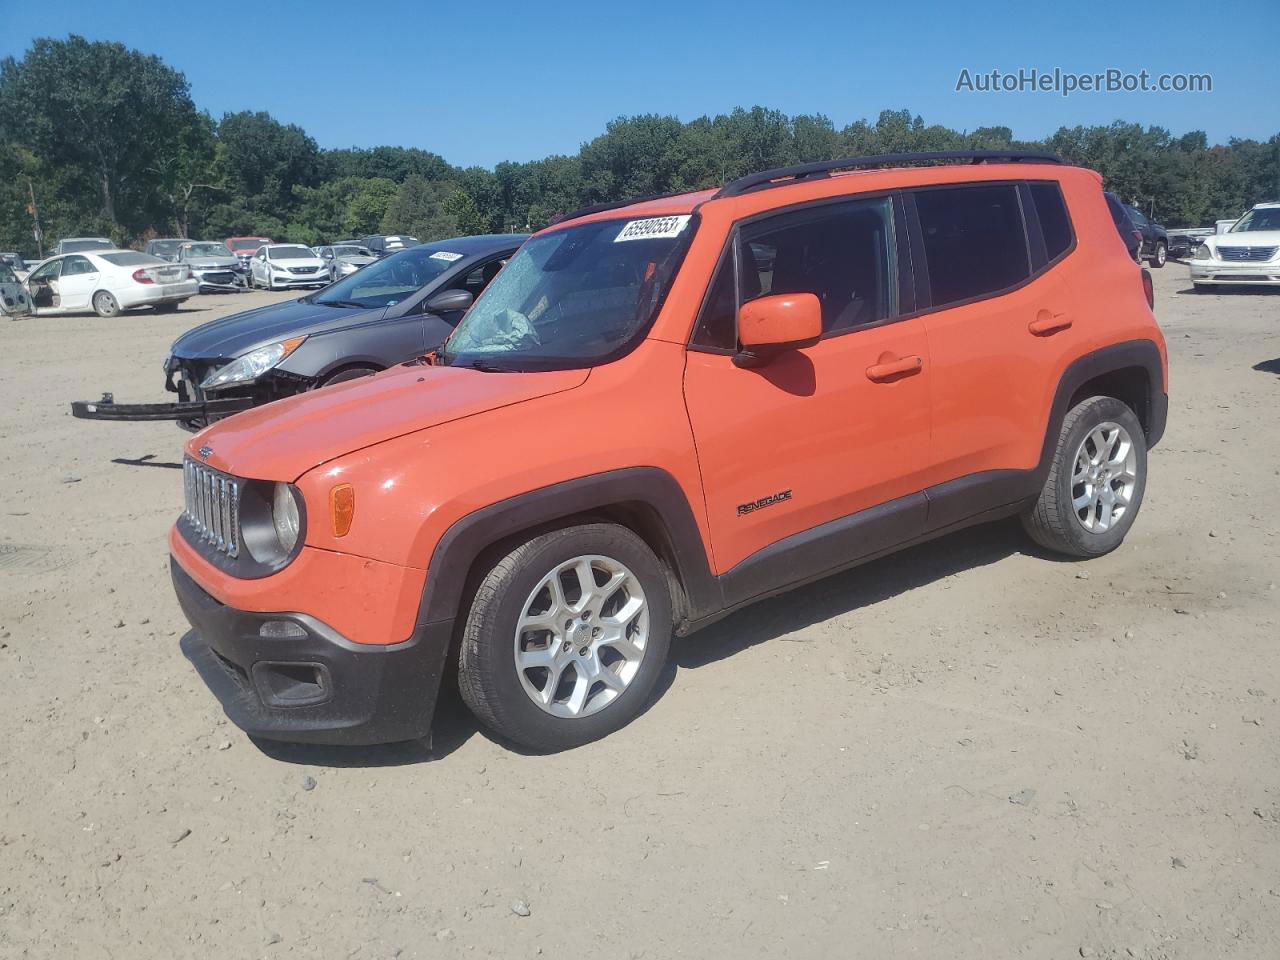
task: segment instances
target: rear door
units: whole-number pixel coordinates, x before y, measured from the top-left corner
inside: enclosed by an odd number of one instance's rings
[[[685,394],[699,461],[717,573],[728,573],[756,553],[759,562],[739,568],[738,576],[771,561],[761,551],[791,537],[776,550],[789,555],[762,579],[750,576],[736,588],[744,597],[758,594],[762,582],[790,583],[834,566],[854,552],[867,553],[917,536],[923,526],[923,497],[918,495],[929,453],[929,349],[921,320],[907,318],[899,270],[906,251],[889,196],[811,206],[742,224],[722,260],[695,330],[686,363]],[[762,367],[744,368],[734,365],[738,305],[766,295],[813,292],[822,303],[824,338],[814,346],[784,353]],[[882,524],[840,544],[829,525],[893,501],[882,513]],[[802,557],[787,553],[808,532]]]
[[[1043,181],[1035,184],[983,183],[923,189],[905,194],[913,221],[919,295],[933,363],[933,419],[931,485],[967,478],[971,485],[952,499],[939,495],[937,508],[931,506],[930,526],[945,526],[969,509],[1002,505],[976,502],[986,495],[1000,501],[1004,489],[979,490],[983,485],[1019,487],[1019,477],[995,475],[999,471],[1029,471],[1038,464],[1045,435],[1047,385],[1073,341],[1074,308],[1071,291],[1056,266],[1074,250],[1074,236],[1057,182]]]

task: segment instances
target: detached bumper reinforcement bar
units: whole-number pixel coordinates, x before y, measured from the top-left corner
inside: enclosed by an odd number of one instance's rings
[[[116,404],[108,393],[100,401],[76,401],[71,404],[72,415],[77,418],[95,420],[132,421],[183,420],[225,416],[254,407],[254,399],[250,397],[229,398],[202,402],[188,402],[141,404]]]

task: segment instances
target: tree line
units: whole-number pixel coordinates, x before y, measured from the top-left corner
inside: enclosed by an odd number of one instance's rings
[[[715,186],[749,172],[844,156],[955,149],[1044,149],[1103,174],[1107,187],[1167,225],[1207,225],[1268,199],[1280,199],[1280,132],[1265,141],[1235,138],[1212,146],[1200,130],[1176,136],[1164,128],[1119,121],[1106,126],[1064,127],[1042,141],[1017,141],[1007,126],[961,131],[926,122],[907,110],[884,110],[873,123],[861,119],[840,129],[822,114],[792,116],[759,106],[686,122],[663,115],[622,116],[573,155],[460,169],[431,151],[394,146],[324,150],[298,125],[281,123],[265,112],[234,112],[215,119],[195,106],[185,76],[153,55],[75,36],[37,39],[23,57],[0,61],[0,249],[36,254],[36,216],[48,246],[61,236],[105,235],[126,246],[157,236],[265,236],[309,245],[376,233],[406,233],[428,240],[464,234],[534,230],[585,204]]]

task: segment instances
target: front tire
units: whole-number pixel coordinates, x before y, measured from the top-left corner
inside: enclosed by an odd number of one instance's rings
[[[664,567],[640,537],[622,526],[595,522],[545,533],[514,548],[491,567],[477,590],[465,623],[459,659],[459,686],[465,702],[480,721],[500,735],[539,752],[553,752],[585,744],[620,729],[642,712],[665,664],[673,624],[668,583]]]
[[[108,318],[118,316],[121,312],[120,304],[110,292],[103,290],[94,294],[92,302],[93,307],[98,316]]]
[[[1151,267],[1156,268],[1163,268],[1167,262],[1168,256],[1168,251],[1166,241],[1157,241],[1154,251],[1148,262]]]
[[[1141,423],[1129,407],[1115,398],[1098,396],[1079,402],[1064,418],[1050,470],[1036,503],[1022,515],[1023,527],[1040,546],[1072,557],[1087,558],[1103,555],[1118,547],[1133,524],[1143,500],[1147,470],[1147,448]]]

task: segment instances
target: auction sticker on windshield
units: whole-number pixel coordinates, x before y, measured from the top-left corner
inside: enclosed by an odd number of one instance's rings
[[[679,215],[630,221],[626,224],[615,238],[614,242],[645,239],[673,238],[679,235],[691,218],[691,215]]]
[[[442,251],[438,251],[431,254],[429,258],[451,262],[461,259],[464,255],[454,252]]]

